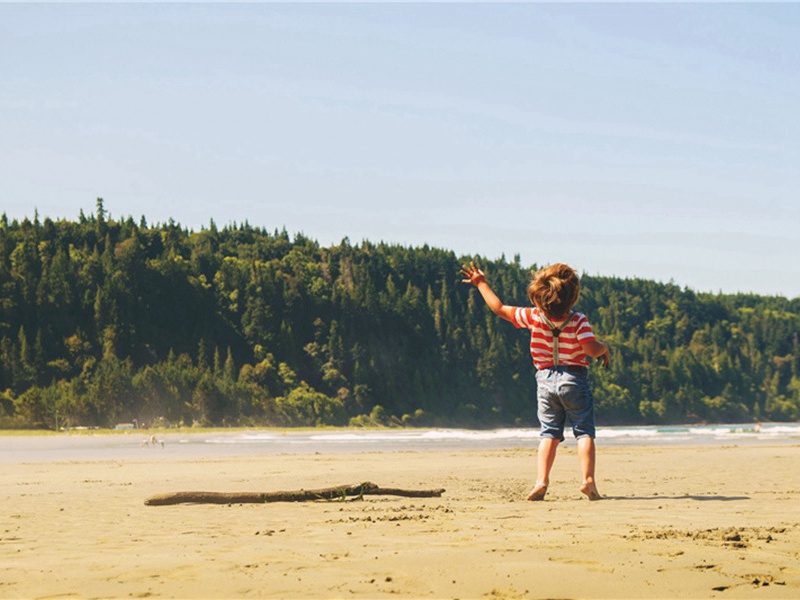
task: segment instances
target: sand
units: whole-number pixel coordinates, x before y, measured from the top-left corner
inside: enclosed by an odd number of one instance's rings
[[[142,449],[142,461],[0,464],[0,598],[762,598],[800,598],[800,446],[661,448],[598,448],[598,475],[603,501],[591,502],[580,495],[575,445],[560,450],[546,501],[525,502],[536,466],[530,450],[291,455],[173,461],[148,459],[157,449]],[[144,506],[150,495],[179,491],[273,491],[323,487],[362,481],[412,489],[447,488],[442,498],[368,497],[361,501],[268,504]]]

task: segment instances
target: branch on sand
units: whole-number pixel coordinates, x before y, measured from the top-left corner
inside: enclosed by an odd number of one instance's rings
[[[372,482],[365,482],[357,485],[345,485],[328,488],[309,490],[266,492],[178,492],[153,496],[145,500],[145,505],[154,506],[172,505],[186,503],[229,504],[314,501],[319,500],[339,500],[344,501],[348,497],[356,497],[361,500],[365,495],[388,495],[417,498],[440,497],[445,489],[425,490],[411,490],[395,488],[383,488]]]

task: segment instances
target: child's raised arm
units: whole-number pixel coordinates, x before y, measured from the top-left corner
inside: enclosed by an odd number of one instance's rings
[[[461,282],[471,284],[475,286],[481,294],[486,303],[493,312],[499,316],[509,321],[513,322],[513,316],[514,308],[503,304],[486,281],[485,274],[471,262],[470,266],[462,265],[461,273],[464,278]]]

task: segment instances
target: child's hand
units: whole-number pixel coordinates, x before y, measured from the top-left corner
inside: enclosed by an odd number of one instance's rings
[[[477,286],[480,283],[486,281],[485,274],[475,266],[474,262],[470,262],[470,266],[462,265],[461,274],[464,278],[462,282]]]
[[[597,357],[597,361],[600,362],[602,367],[607,369],[609,367],[610,355],[610,347],[604,343],[606,350],[601,356]]]

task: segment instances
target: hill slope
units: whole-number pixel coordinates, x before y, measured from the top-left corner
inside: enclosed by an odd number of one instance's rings
[[[489,426],[535,423],[535,388],[526,335],[489,313],[474,290],[458,281],[461,262],[473,258],[483,267],[500,297],[510,304],[527,305],[525,290],[531,269],[513,261],[456,256],[453,252],[424,246],[415,248],[367,242],[324,247],[304,236],[240,225],[191,232],[172,222],[156,226],[109,218],[100,199],[96,214],[73,221],[0,220],[0,391],[0,427],[106,425],[128,420],[218,424],[284,424],[408,423]],[[746,295],[711,295],[647,280],[584,276],[579,310],[588,314],[598,336],[612,344],[612,369],[592,369],[598,420],[600,424],[756,420],[795,420],[800,418],[800,299]]]

